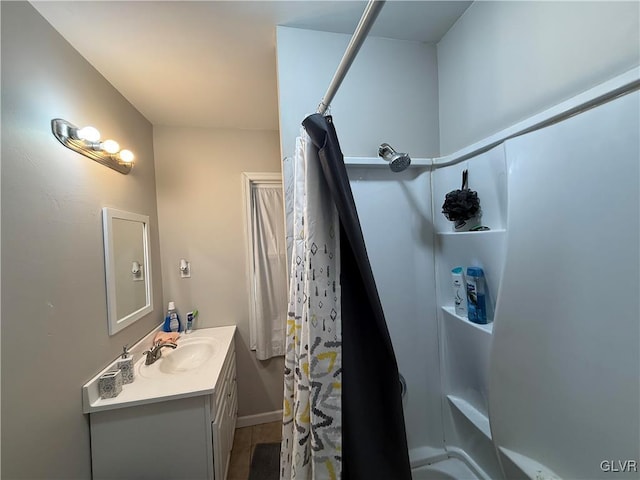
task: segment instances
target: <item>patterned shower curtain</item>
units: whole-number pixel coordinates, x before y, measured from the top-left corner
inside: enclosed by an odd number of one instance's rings
[[[301,129],[301,137],[297,138],[294,162],[293,223],[293,243],[292,247],[285,364],[285,384],[283,412],[283,436],[281,452],[280,475],[281,480],[339,480],[342,475],[342,432],[341,401],[342,394],[341,310],[339,240],[339,218],[320,168],[317,151],[305,131]]]
[[[338,479],[345,480],[411,480],[411,474],[402,404],[400,380],[394,351],[369,260],[342,152],[340,148],[332,117],[313,113],[303,121],[305,132],[297,143],[295,183],[295,225],[292,258],[285,381],[284,421],[281,461],[281,480],[297,479],[310,480]]]

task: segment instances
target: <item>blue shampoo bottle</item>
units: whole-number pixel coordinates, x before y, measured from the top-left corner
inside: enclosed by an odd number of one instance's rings
[[[479,267],[468,267],[466,274],[467,306],[469,321],[480,324],[487,324],[486,291],[485,279],[483,270]]]

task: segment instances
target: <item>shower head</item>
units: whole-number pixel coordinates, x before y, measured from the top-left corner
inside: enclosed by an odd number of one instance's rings
[[[379,147],[378,154],[380,157],[389,162],[390,168],[393,172],[400,172],[404,170],[410,166],[411,160],[407,153],[399,153],[394,150],[390,145],[386,143],[382,143]]]

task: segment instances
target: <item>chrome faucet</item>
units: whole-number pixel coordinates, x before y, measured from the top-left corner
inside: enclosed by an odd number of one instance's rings
[[[161,343],[163,342],[156,342],[151,349],[143,352],[144,355],[146,355],[145,365],[151,365],[160,358],[162,353],[162,347],[169,347],[173,349],[177,348],[177,344],[169,342]]]

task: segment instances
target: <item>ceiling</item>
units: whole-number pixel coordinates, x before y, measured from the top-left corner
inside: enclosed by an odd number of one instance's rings
[[[154,125],[278,130],[275,33],[275,25],[352,34],[366,5],[366,1],[324,1],[308,0],[286,1],[31,1],[33,5],[50,24]],[[438,42],[472,2],[468,1],[387,1],[370,33],[375,36],[431,43]]]

